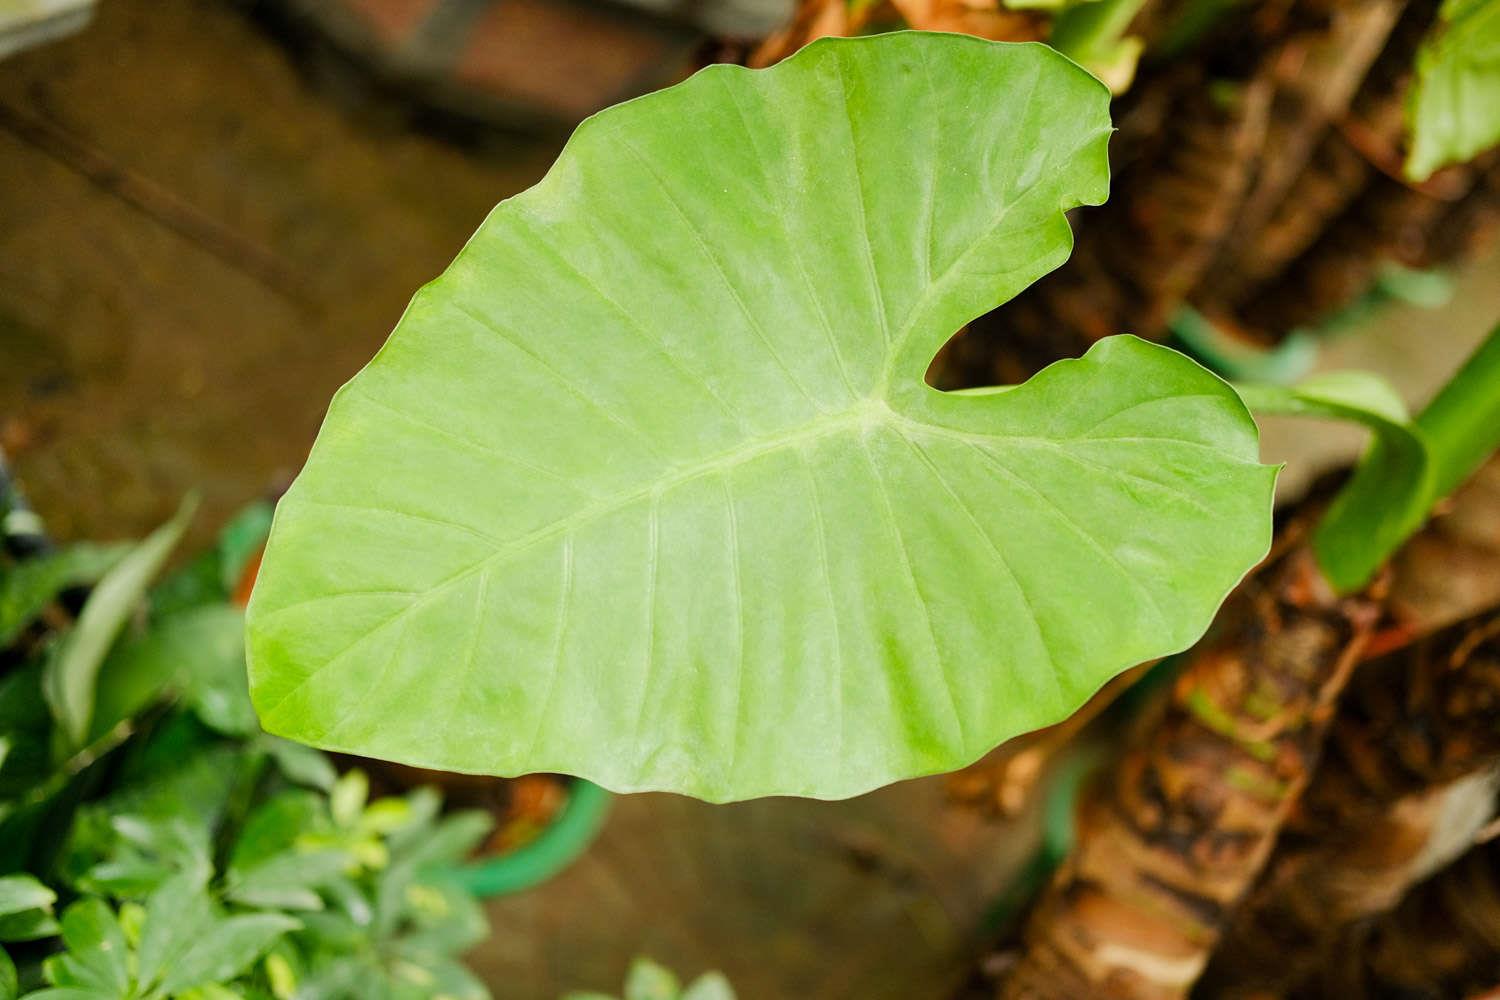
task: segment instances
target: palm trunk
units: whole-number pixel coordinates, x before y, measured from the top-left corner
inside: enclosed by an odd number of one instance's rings
[[[1290,1000],[1401,998],[1405,1000],[1458,1000],[1493,996],[1500,979],[1500,841],[1492,840],[1471,850],[1459,860],[1411,892],[1396,909],[1368,925],[1358,925],[1345,937],[1340,951],[1314,981],[1290,995]]]
[[[1309,980],[1337,953],[1350,926],[1395,908],[1409,888],[1462,853],[1493,815],[1500,750],[1500,615],[1472,621],[1362,669],[1343,702],[1318,773],[1275,850],[1265,876],[1240,911],[1199,992],[1205,997],[1250,997],[1283,993]]]

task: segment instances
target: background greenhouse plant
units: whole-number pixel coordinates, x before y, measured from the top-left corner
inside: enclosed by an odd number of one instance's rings
[[[209,746],[181,753],[197,737],[167,729],[157,737],[171,748],[148,745],[115,794],[88,807],[76,822],[63,863],[74,890],[85,894],[59,914],[63,951],[45,959],[42,970],[51,987],[24,995],[35,1000],[142,1000],[175,997],[208,1000],[227,998],[486,998],[490,994],[454,957],[484,938],[488,928],[476,899],[435,872],[459,862],[489,829],[488,817],[475,813],[438,819],[438,799],[430,790],[365,803],[363,773],[351,770],[335,782],[327,761],[303,760],[300,766],[324,772],[327,789],[308,789],[277,779],[246,816],[241,798],[266,758],[255,746]],[[227,862],[216,862],[214,849],[228,843]]]
[[[0,790],[0,953],[0,999],[105,1000],[260,998],[484,998],[489,994],[455,959],[487,933],[477,900],[452,880],[452,870],[488,832],[491,818],[481,813],[440,814],[438,796],[429,789],[367,802],[367,781],[358,770],[339,776],[325,754],[261,733],[250,706],[244,670],[242,612],[229,598],[265,537],[270,505],[256,503],[225,527],[216,545],[147,590],[185,525],[191,506],[140,545],[80,545],[0,559]]]
[[[1424,41],[1416,59],[1416,78],[1407,102],[1412,140],[1406,164],[1407,174],[1415,180],[1426,180],[1440,167],[1467,161],[1500,142],[1500,4],[1492,0],[1444,0],[1437,24]]]
[[[623,993],[619,997],[593,992],[575,992],[566,995],[562,1000],[736,1000],[734,991],[723,975],[717,972],[706,972],[683,986],[677,975],[670,970],[646,958],[637,958],[632,964],[625,981]]]

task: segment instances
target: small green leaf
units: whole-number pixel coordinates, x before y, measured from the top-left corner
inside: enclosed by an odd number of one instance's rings
[[[184,871],[206,873],[212,870],[209,832],[201,822],[201,817],[186,809],[183,814],[167,816],[161,819],[149,819],[141,816],[125,815],[113,816],[110,821],[111,825],[124,841]]]
[[[490,814],[477,810],[453,811],[444,816],[434,829],[418,841],[403,846],[402,860],[419,869],[452,864],[462,860],[480,844],[493,827],[494,819]]]
[[[448,878],[436,877],[430,881],[409,884],[404,894],[406,903],[399,942],[400,949],[415,960],[423,956],[453,955],[465,951],[484,940],[489,930],[483,909],[475,897]]]
[[[267,978],[273,995],[279,1000],[292,1000],[298,986],[298,976],[290,961],[283,955],[273,950],[266,958],[264,963]]]
[[[362,770],[354,769],[341,776],[334,786],[330,795],[330,807],[332,818],[337,825],[344,828],[353,828],[358,822],[368,798],[369,783],[367,775]]]
[[[405,799],[394,797],[385,797],[370,804],[363,812],[357,825],[359,832],[380,835],[386,835],[405,826],[412,818],[412,808]]]
[[[1339,591],[1350,592],[1364,585],[1399,545],[1426,517],[1431,491],[1427,448],[1398,394],[1384,379],[1367,371],[1343,371],[1314,376],[1293,387],[1262,385],[1239,386],[1240,395],[1254,412],[1354,421],[1369,427],[1375,435],[1350,480],[1346,483],[1319,522],[1313,537],[1313,548],[1322,572]]]
[[[337,396],[306,468],[281,504],[248,616],[251,693],[267,729],[320,746],[468,773],[578,773],[614,790],[670,789],[717,801],[775,794],[837,797],[969,763],[1002,740],[1066,717],[1119,670],[1192,644],[1229,590],[1268,548],[1273,471],[1258,464],[1255,426],[1228,386],[1181,355],[1130,337],[1114,337],[1004,393],[942,394],[923,381],[933,356],[953,332],[1061,263],[1072,245],[1065,212],[1106,195],[1109,92],[1054,50],[942,33],[820,40],[767,71],[722,66],[588,120],[541,184],[499,206],[444,275],[420,292],[381,354]]]
[[[57,899],[54,891],[29,874],[0,876],[0,916],[6,916],[30,910],[49,908]]]
[[[728,979],[718,972],[709,972],[702,975],[688,986],[682,995],[681,1000],[736,1000],[736,996]]]
[[[1481,464],[1500,447],[1500,326],[1496,326],[1484,339],[1454,375],[1416,417],[1416,424],[1428,447],[1434,502],[1448,495],[1472,475]]]
[[[129,945],[133,949],[138,949],[142,935],[147,914],[146,908],[138,902],[128,901],[120,904],[118,912],[119,922]]]
[[[64,912],[61,921],[62,936],[67,952],[48,960],[48,973],[54,985],[99,990],[118,997],[126,994],[130,984],[128,943],[114,912],[101,899],[89,898],[71,904]]]
[[[55,936],[60,933],[61,927],[52,914],[46,909],[37,909],[0,917],[0,942],[21,942],[37,940]]]
[[[329,758],[322,752],[281,738],[267,735],[259,744],[272,758],[283,775],[293,783],[327,792],[331,791],[338,777],[337,772]]]
[[[323,834],[329,830],[329,822],[326,805],[322,797],[301,788],[278,793],[259,805],[246,821],[234,845],[229,862],[229,875],[231,880],[292,848],[305,836]]]
[[[247,906],[293,910],[317,910],[323,907],[322,899],[315,891],[341,875],[349,867],[351,859],[348,851],[336,849],[299,850],[293,849],[274,856],[248,869],[232,873],[226,892],[226,898]]]
[[[1500,0],[1445,0],[1437,24],[1423,42],[1416,59],[1415,78],[1407,103],[1408,126],[1412,136],[1405,173],[1420,182],[1445,165],[1464,162],[1500,142]]]
[[[205,983],[197,987],[186,990],[178,994],[173,1000],[244,1000],[245,994],[220,983]]]
[[[122,719],[129,718],[173,688],[181,692],[183,700],[208,727],[226,735],[247,736],[260,729],[250,703],[244,665],[243,611],[228,604],[207,604],[160,617],[139,637],[121,642],[109,654],[99,674],[91,738],[96,738]]]
[[[185,873],[172,878],[151,894],[146,905],[146,916],[137,953],[137,979],[144,986],[151,987],[206,933],[210,931],[216,918],[201,873]]]
[[[23,628],[66,588],[94,583],[114,566],[131,547],[125,544],[103,545],[79,544],[45,555],[23,561],[0,572],[0,649],[10,645]]]
[[[90,732],[95,702],[95,686],[99,669],[126,620],[137,607],[148,586],[187,527],[197,505],[195,497],[186,499],[172,519],[130,550],[100,581],[91,593],[74,627],[63,636],[47,663],[42,687],[59,727],[75,748],[82,745]]]
[[[251,965],[283,935],[298,929],[301,925],[297,920],[276,913],[255,913],[224,918],[203,929],[196,942],[167,969],[160,986],[161,991],[170,995],[207,982],[223,982],[233,979]]]
[[[489,1000],[491,993],[462,963],[447,959],[434,959],[425,957],[421,960],[429,985],[430,993],[422,994],[438,1000]]]
[[[642,957],[634,960],[627,975],[623,1000],[678,1000],[680,989],[679,980],[671,971],[647,958]]]
[[[19,989],[19,981],[17,971],[13,961],[5,949],[0,947],[0,1000],[16,1000]]]
[[[221,581],[225,594],[233,594],[248,564],[262,549],[269,533],[274,511],[274,505],[264,500],[258,500],[246,506],[235,514],[219,533],[218,549],[221,565]]]

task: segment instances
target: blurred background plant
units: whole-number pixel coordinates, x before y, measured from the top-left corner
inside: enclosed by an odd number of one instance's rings
[[[426,787],[370,801],[368,777],[356,767],[340,775],[326,754],[261,733],[249,703],[244,673],[241,605],[232,599],[269,526],[269,504],[254,503],[224,527],[215,545],[151,586],[192,513],[191,501],[169,523],[136,545],[52,547],[13,487],[3,490],[6,533],[0,578],[0,872],[0,995],[75,1000],[290,998],[484,998],[490,993],[456,958],[488,932],[480,905],[455,872],[491,829],[492,817],[481,811],[443,812],[438,792]]]
[[[674,972],[646,958],[637,958],[632,964],[625,981],[623,994],[617,996],[594,992],[572,992],[562,1000],[736,1000],[734,991],[725,977],[719,972],[706,972],[684,986]]]

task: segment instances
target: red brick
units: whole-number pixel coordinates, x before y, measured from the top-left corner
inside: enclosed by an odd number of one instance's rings
[[[577,119],[637,92],[643,84],[669,79],[676,67],[669,64],[681,50],[681,39],[664,30],[556,0],[506,0],[491,7],[476,24],[454,67],[457,80],[511,104],[539,107],[566,118]]]
[[[441,4],[442,0],[343,0],[348,9],[367,25],[383,46],[393,49],[399,49],[426,20],[433,10]]]

